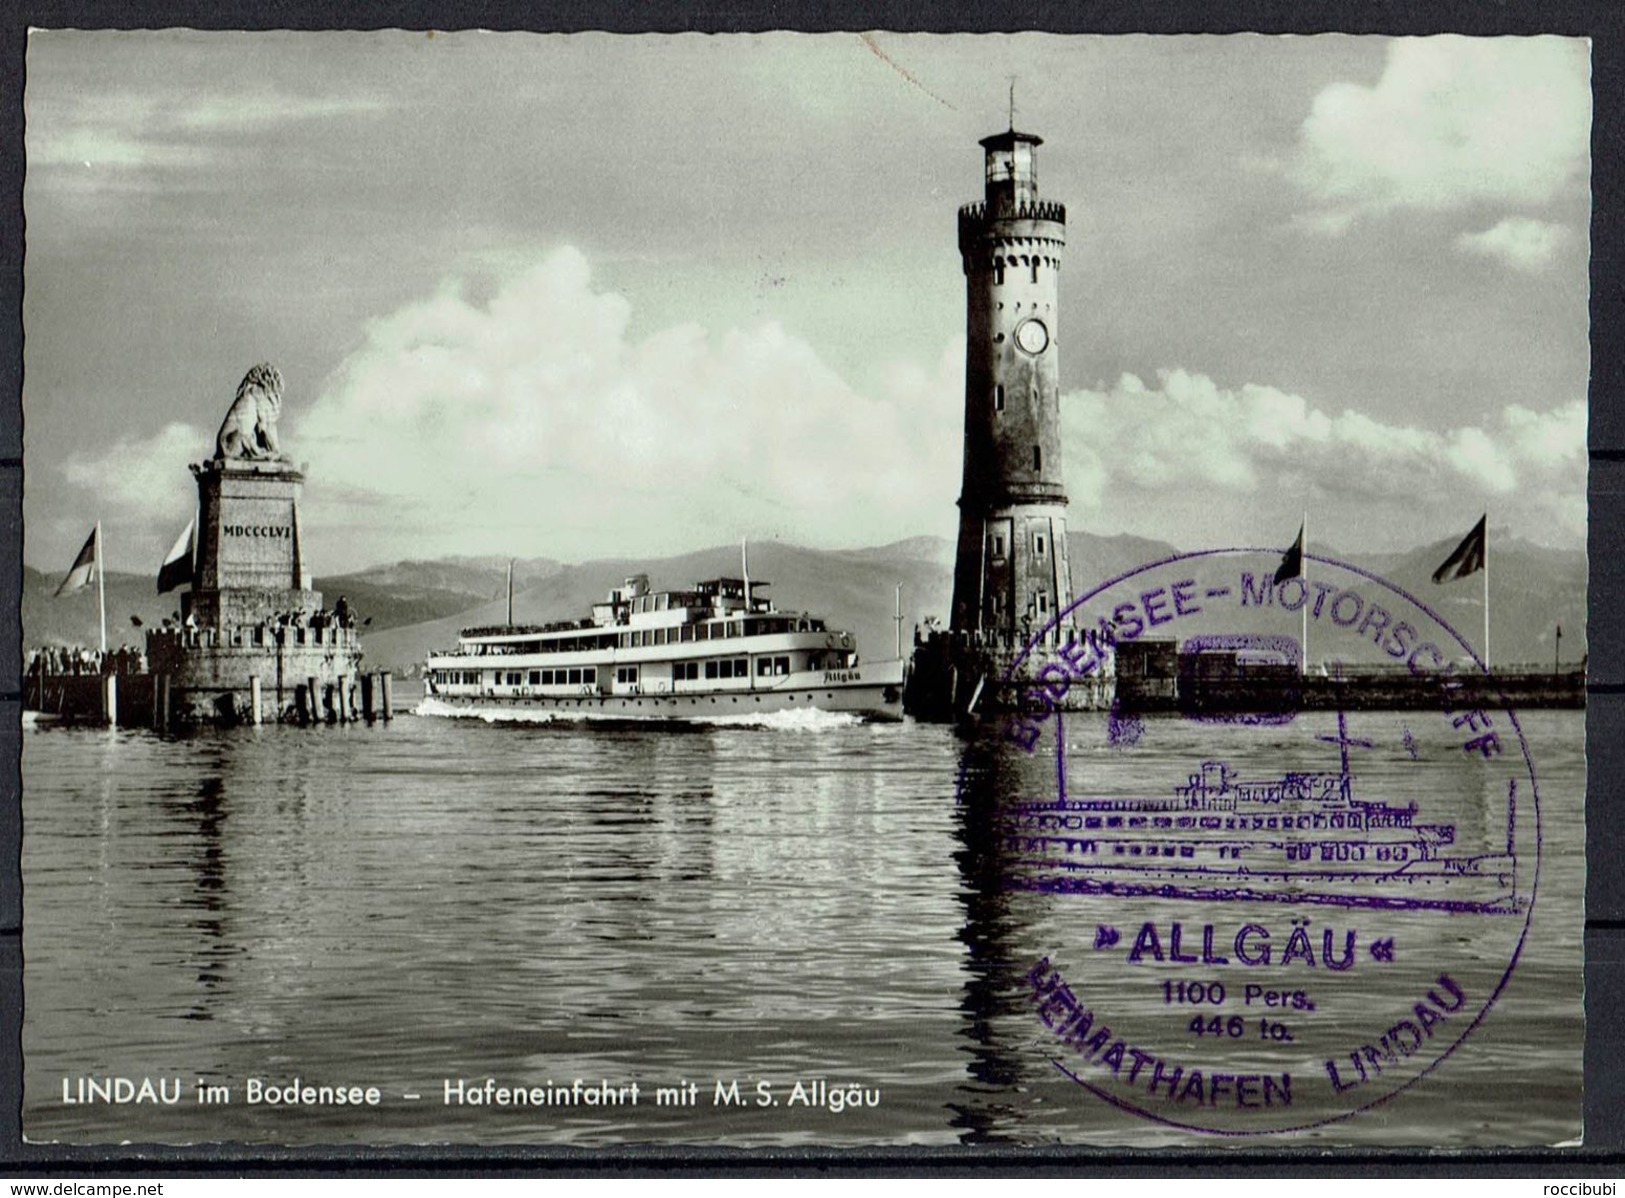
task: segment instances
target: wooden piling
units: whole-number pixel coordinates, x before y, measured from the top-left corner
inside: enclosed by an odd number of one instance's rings
[[[390,671],[382,671],[380,675],[381,691],[381,718],[388,723],[392,717],[392,675]]]
[[[348,698],[347,676],[340,674],[335,680],[337,717],[340,723],[349,723],[350,716]]]
[[[301,726],[305,726],[310,718],[309,705],[309,693],[304,683],[296,683],[295,688],[295,705],[297,722]]]
[[[319,723],[322,718],[322,713],[320,699],[321,693],[317,687],[317,680],[313,675],[306,678],[306,688],[311,720],[312,725]]]
[[[262,691],[261,680],[258,674],[250,677],[250,703],[251,711],[250,718],[252,724],[257,725],[262,724]]]
[[[370,673],[363,673],[360,678],[360,693],[362,717],[368,724],[372,723],[375,717],[374,696],[374,675]]]

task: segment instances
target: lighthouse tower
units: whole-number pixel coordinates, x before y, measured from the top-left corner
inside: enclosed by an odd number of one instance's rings
[[[964,462],[950,630],[991,650],[1017,649],[1035,639],[1073,600],[1067,548],[1059,414],[1058,355],[1058,277],[1065,240],[1065,207],[1039,198],[1036,168],[1038,136],[1012,130],[985,138],[985,198],[959,210],[958,239],[968,291]],[[1071,627],[1065,622],[1045,635],[1045,641],[1070,639]]]

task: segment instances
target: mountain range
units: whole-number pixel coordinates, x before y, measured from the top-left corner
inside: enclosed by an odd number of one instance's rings
[[[893,657],[895,587],[902,585],[902,640],[906,653],[916,624],[930,614],[946,619],[951,601],[954,543],[943,537],[917,537],[883,546],[852,550],[813,549],[769,541],[749,545],[749,574],[772,585],[767,592],[787,609],[808,611],[853,634],[866,658]],[[506,618],[507,559],[451,557],[427,561],[404,561],[313,581],[329,606],[342,594],[362,621],[367,663],[404,672],[415,670],[429,650],[453,647],[460,628],[500,623]],[[1574,662],[1585,653],[1586,559],[1582,551],[1540,547],[1491,529],[1491,591],[1495,661],[1546,664],[1554,659],[1556,627],[1563,627],[1562,658]],[[631,574],[645,573],[655,589],[681,588],[705,578],[740,574],[740,547],[721,546],[658,560],[608,559],[572,565],[543,558],[514,561],[514,620],[523,624],[581,617]],[[1471,640],[1481,630],[1481,588],[1476,578],[1436,587],[1430,575],[1455,546],[1448,538],[1399,553],[1346,555],[1326,546],[1311,545],[1309,551],[1363,567],[1426,600]],[[95,645],[98,636],[95,587],[58,599],[51,596],[61,578],[25,566],[21,616],[25,645]],[[1108,537],[1073,531],[1068,544],[1074,584],[1080,589],[1178,551],[1169,543],[1124,535]],[[109,572],[106,579],[109,645],[140,643],[142,631],[178,609],[178,595],[157,596],[151,576]]]

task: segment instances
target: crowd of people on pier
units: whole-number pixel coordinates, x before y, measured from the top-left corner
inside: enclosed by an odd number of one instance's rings
[[[143,673],[146,668],[145,655],[140,649],[126,645],[112,650],[104,651],[77,646],[51,646],[29,651],[25,672],[30,676],[97,676],[109,674],[125,676]]]
[[[355,618],[345,596],[341,595],[332,608],[307,614],[302,610],[275,613],[262,623],[269,629],[310,629],[318,632],[328,628],[352,629],[356,627]]]
[[[146,654],[142,649],[128,645],[105,651],[80,646],[51,645],[29,651],[24,669],[29,677],[88,676],[114,675],[127,676],[144,673],[147,669]],[[279,612],[262,620],[259,626],[268,634],[279,634],[286,629],[307,629],[319,632],[329,628],[353,629],[357,627],[356,618],[346,598],[341,595],[332,608],[309,613],[302,610]],[[188,612],[184,619],[178,611],[162,619],[158,629],[166,633],[199,628],[195,615]],[[138,617],[132,617],[132,624],[139,628],[141,623]]]

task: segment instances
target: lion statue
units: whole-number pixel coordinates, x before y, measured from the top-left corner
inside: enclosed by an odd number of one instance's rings
[[[282,378],[276,368],[268,363],[261,363],[251,368],[244,377],[218,433],[215,454],[217,460],[283,460],[276,429],[281,403]]]

